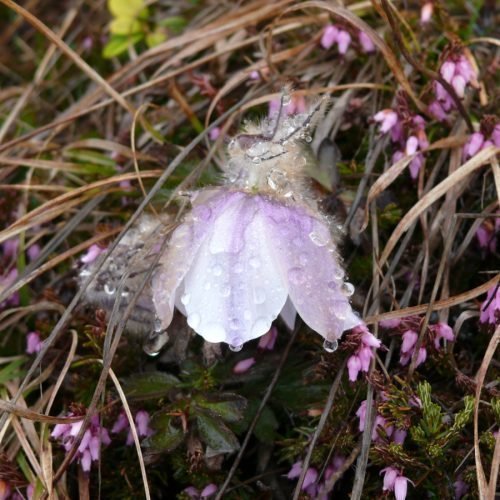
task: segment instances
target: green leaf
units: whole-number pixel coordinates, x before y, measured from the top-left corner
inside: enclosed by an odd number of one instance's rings
[[[20,367],[26,361],[22,358],[18,359],[15,359],[0,370],[0,384],[4,384],[4,383],[9,381],[20,377],[24,375],[25,370]]]
[[[157,29],[157,30],[153,32],[146,35],[146,41],[147,45],[151,48],[161,44],[163,42],[167,39],[167,34],[162,31]]]
[[[180,381],[174,376],[164,372],[146,372],[148,373],[136,374],[130,378],[124,380],[123,383],[124,389],[127,396],[136,399],[149,399],[161,397],[166,395],[173,389],[179,385]]]
[[[175,34],[179,33],[187,25],[186,19],[180,16],[172,16],[159,21],[158,25],[164,27],[168,28],[170,30]]]
[[[266,405],[263,410],[259,419],[256,424],[254,431],[255,436],[262,442],[267,443],[275,441],[276,435],[276,431],[279,426],[279,423],[273,411]]]
[[[137,17],[141,12],[144,8],[144,0],[108,0],[108,8],[114,17]]]
[[[103,49],[103,57],[109,59],[117,56],[121,54],[127,50],[129,46],[133,45],[139,41],[144,37],[144,33],[140,33],[130,36],[116,35],[112,35],[110,39]]]
[[[119,17],[110,22],[110,32],[115,35],[120,35],[129,36],[143,32],[143,27],[139,21],[132,17]]]
[[[212,398],[205,396],[196,398],[195,401],[196,406],[209,410],[212,415],[213,416],[221,418],[227,422],[236,422],[240,420],[246,407],[246,400],[242,397],[235,394],[222,394]]]
[[[208,457],[217,455],[223,453],[231,453],[239,449],[239,443],[233,432],[225,425],[221,419],[197,411],[196,419],[201,440],[208,445],[207,454]]]
[[[183,442],[184,438],[184,434],[181,429],[174,426],[172,422],[172,417],[163,413],[157,413],[152,418],[150,422],[150,427],[154,430],[154,434],[143,441],[143,446],[149,448],[156,452],[168,452],[173,450]]]

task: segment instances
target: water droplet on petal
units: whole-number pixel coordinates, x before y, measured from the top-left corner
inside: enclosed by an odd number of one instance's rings
[[[314,244],[321,247],[326,245],[329,241],[329,237],[325,231],[320,232],[314,231],[309,234],[309,237]]]
[[[288,106],[291,102],[292,99],[290,94],[286,93],[282,96],[281,102],[282,101],[283,106]]]
[[[112,286],[107,283],[104,286],[104,292],[109,295],[114,295],[116,291],[116,287]]]
[[[191,297],[192,296],[188,293],[186,293],[181,296],[180,300],[182,304],[187,305],[189,304]]]
[[[304,135],[304,139],[307,143],[311,143],[312,141],[313,140],[311,136],[307,134],[308,135]]]
[[[154,332],[158,333],[162,331],[162,322],[160,318],[156,317],[155,316],[154,323]]]
[[[197,313],[192,313],[188,316],[187,321],[188,325],[193,329],[196,330],[196,329],[199,325],[201,321],[201,318],[199,314]]]
[[[255,304],[261,304],[265,302],[266,298],[266,293],[264,289],[262,288],[255,288],[254,291],[254,300]]]
[[[323,344],[323,347],[327,353],[332,353],[336,351],[338,347],[338,343],[337,340],[330,341],[326,340],[325,340]]]
[[[168,335],[166,330],[155,330],[149,334],[143,344],[143,351],[149,356],[153,357],[158,356],[161,350],[168,340]]]
[[[234,330],[238,330],[240,328],[241,324],[240,320],[236,318],[234,318],[229,321],[229,325],[230,329]]]
[[[235,345],[231,344],[230,346],[229,344],[229,349],[234,352],[238,352],[242,350],[243,346],[243,344]]]
[[[349,282],[344,282],[341,288],[342,293],[346,296],[348,297],[353,295],[355,288],[353,284]]]
[[[338,267],[337,267],[334,272],[333,275],[336,280],[340,280],[344,278],[345,274],[344,270],[342,268]]]
[[[251,161],[253,162],[251,163],[257,164],[257,165],[261,163],[262,161],[262,159],[261,158],[256,156],[257,157],[253,157]]]
[[[222,286],[220,290],[220,293],[222,297],[229,297],[231,293],[231,287],[227,284],[226,284]]]
[[[293,268],[291,268],[288,273],[288,275],[290,282],[296,285],[299,285],[304,283],[306,279],[306,276],[303,268],[297,267]]]
[[[335,281],[331,281],[327,283],[327,287],[333,290],[337,290],[338,286],[338,285]]]

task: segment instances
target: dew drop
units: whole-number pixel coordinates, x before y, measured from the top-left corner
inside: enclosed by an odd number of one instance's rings
[[[342,268],[338,267],[337,267],[334,272],[333,275],[336,280],[340,280],[344,278],[345,274],[344,270]]]
[[[251,161],[253,161],[251,162],[257,165],[261,163],[262,161],[262,159],[261,158],[256,156],[257,157],[253,157]]]
[[[280,170],[276,169],[272,169],[267,176],[267,182],[270,188],[275,191],[280,192],[284,190],[287,186],[288,182],[287,183],[286,175]]]
[[[249,264],[250,266],[255,269],[259,268],[261,266],[261,262],[259,258],[257,257],[252,257],[251,259],[250,257]]]
[[[282,96],[282,102],[283,106],[288,106],[291,102],[292,99],[290,94],[287,93]]]
[[[213,272],[214,276],[220,276],[222,273],[222,268],[221,266],[216,264],[217,265],[214,265],[212,269],[212,274]]]
[[[307,162],[306,158],[302,155],[297,155],[293,158],[293,162],[296,167],[300,168],[305,166]]]
[[[162,331],[162,322],[160,318],[156,317],[155,316],[154,323],[154,332],[158,333]]]
[[[299,267],[294,267],[289,270],[288,275],[290,282],[296,285],[299,285],[304,283],[306,278],[303,268]]]
[[[235,345],[231,344],[230,343],[229,348],[230,350],[234,352],[238,352],[242,350],[243,346],[243,344],[237,344],[239,345],[233,344]]]
[[[326,340],[325,340],[323,344],[323,347],[327,353],[332,353],[336,351],[338,347],[338,343],[337,340],[330,341]]]
[[[254,288],[254,300],[255,304],[261,304],[265,302],[266,298],[266,294],[264,289],[260,288],[256,288],[255,290]]]
[[[220,295],[223,297],[229,297],[231,293],[231,287],[227,284],[226,284],[222,286],[220,290]]]
[[[327,287],[333,290],[336,290],[338,287],[337,283],[335,281],[331,281],[327,283]]]
[[[115,287],[110,285],[107,283],[104,286],[104,290],[106,294],[110,295],[114,295],[116,291],[116,289]]]
[[[311,136],[307,134],[308,135],[304,135],[304,139],[307,143],[311,143],[312,141],[313,140]]]
[[[129,296],[129,292],[127,291],[122,291],[121,294],[122,297],[125,298]]]
[[[192,313],[188,316],[187,321],[188,325],[193,329],[196,330],[196,328],[200,325],[201,319],[200,315],[197,313]]]
[[[314,231],[309,234],[309,237],[314,244],[321,247],[327,245],[327,244],[329,240],[328,235],[324,232],[322,233]]]
[[[346,296],[349,297],[353,295],[355,288],[353,284],[349,282],[344,282],[341,288],[342,293]]]
[[[182,304],[187,305],[189,304],[191,297],[192,296],[188,293],[186,293],[181,296],[180,300]]]

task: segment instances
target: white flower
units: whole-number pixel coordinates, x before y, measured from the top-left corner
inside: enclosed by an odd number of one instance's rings
[[[360,318],[352,312],[348,297],[353,294],[354,286],[344,282],[344,274],[327,220],[303,192],[305,158],[303,154],[301,140],[310,141],[304,122],[308,121],[307,114],[281,118],[278,128],[269,120],[232,141],[227,175],[230,182],[227,186],[199,190],[192,198],[193,209],[173,233],[167,249],[161,257],[158,272],[153,276],[152,291],[156,314],[164,330],[170,325],[175,307],[184,314],[190,327],[210,342],[225,342],[238,351],[244,343],[267,333],[273,321],[281,314],[288,325],[293,328],[296,311],[310,327],[325,338],[325,348],[333,351],[342,332],[361,323]]]

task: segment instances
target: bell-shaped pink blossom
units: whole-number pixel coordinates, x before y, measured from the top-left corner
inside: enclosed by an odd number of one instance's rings
[[[383,469],[382,469],[381,473],[384,473],[383,487],[383,491],[393,491],[396,479],[398,477],[399,473],[398,469],[397,469],[393,467],[387,467]]]
[[[494,326],[499,324],[500,320],[500,288],[498,284],[488,289],[486,300],[482,303],[480,311],[480,322],[483,323],[490,324]]]
[[[379,326],[384,329],[389,329],[387,330],[398,328],[401,323],[401,319],[397,318],[393,319],[391,319],[383,320],[379,322]]]
[[[256,362],[255,358],[251,357],[246,359],[242,360],[235,364],[235,365],[232,370],[234,374],[242,374],[247,372]]]
[[[346,54],[349,47],[351,43],[351,36],[348,32],[344,30],[340,30],[337,36],[337,41],[339,54],[343,54],[342,55]]]
[[[407,478],[401,475],[395,479],[394,488],[395,499],[398,500],[405,500],[406,496],[407,496],[408,480]]]
[[[390,109],[385,109],[380,111],[373,116],[373,120],[380,123],[380,132],[385,133],[392,129],[398,122],[399,118],[396,112]]]
[[[361,359],[357,355],[353,355],[349,357],[347,364],[349,380],[354,382],[355,380],[356,382],[359,372],[361,371],[362,365]]]
[[[425,24],[429,23],[432,17],[433,11],[434,6],[432,1],[427,1],[422,7],[420,13],[420,22],[421,24]]]
[[[276,327],[272,326],[270,330],[263,336],[261,337],[259,341],[258,346],[259,349],[272,351],[274,348],[276,340],[278,335],[278,331]]]
[[[325,27],[322,35],[320,43],[323,48],[327,50],[333,46],[337,41],[339,31],[337,27],[332,25],[329,25]]]
[[[456,339],[454,335],[453,330],[450,326],[445,323],[440,322],[430,327],[435,334],[434,345],[436,349],[440,349],[441,345],[440,341],[443,339],[452,342]]]
[[[299,477],[302,471],[302,461],[296,461],[292,466],[286,477],[289,479],[294,479]]]
[[[410,480],[406,477],[401,474],[401,471],[392,466],[382,469],[381,474],[384,473],[383,491],[390,491],[394,492],[396,500],[405,500],[407,493],[407,484]]]
[[[217,492],[218,488],[218,486],[212,483],[204,487],[200,494],[200,498],[202,499],[209,498]]]
[[[403,340],[401,348],[402,353],[407,353],[413,350],[413,348],[418,338],[418,334],[412,330],[408,330],[402,335]]]
[[[92,244],[87,250],[87,251],[84,255],[80,257],[81,262],[85,264],[89,264],[95,261],[100,254],[106,251],[106,250],[95,244]]]
[[[361,404],[356,413],[358,417],[359,421],[359,431],[362,432],[364,431],[366,419],[367,407],[367,402],[365,399]]]
[[[363,31],[359,31],[358,35],[358,39],[364,52],[366,53],[370,53],[375,51],[375,46],[370,36],[369,36]]]
[[[27,343],[26,348],[26,353],[29,354],[34,354],[40,351],[43,346],[43,343],[40,336],[39,332],[33,331],[28,334],[26,339]]]

